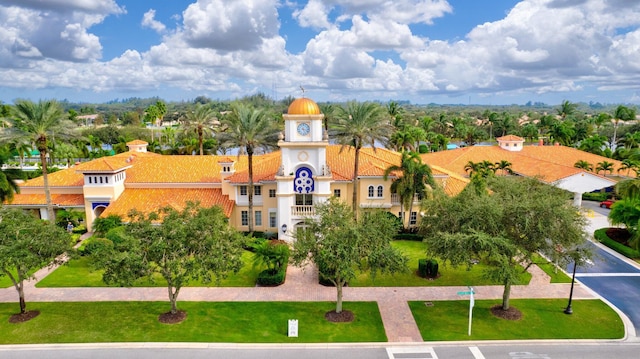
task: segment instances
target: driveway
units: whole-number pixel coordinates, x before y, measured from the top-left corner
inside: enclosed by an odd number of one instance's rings
[[[637,302],[640,297],[640,266],[636,263],[599,244],[589,243],[593,251],[593,265],[576,268],[576,278],[585,285],[610,302],[627,315],[634,325],[637,335],[640,336],[640,307]],[[590,223],[588,229],[590,235],[596,229],[610,226],[607,220],[606,216],[610,210],[597,207],[597,204],[586,202],[583,207],[594,209],[595,215],[588,217]],[[574,264],[570,264],[567,268],[567,272],[571,273]]]

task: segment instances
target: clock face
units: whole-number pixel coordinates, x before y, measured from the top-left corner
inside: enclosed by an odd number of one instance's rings
[[[297,131],[301,136],[305,136],[309,134],[310,130],[310,127],[308,123],[299,123],[297,127]]]

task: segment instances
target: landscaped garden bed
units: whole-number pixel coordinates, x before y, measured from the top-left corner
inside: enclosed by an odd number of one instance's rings
[[[603,228],[599,229],[594,232],[594,238],[606,246],[629,258],[636,259],[640,259],[640,252],[630,247],[629,242],[631,238],[630,232],[625,228],[609,227],[611,228]]]

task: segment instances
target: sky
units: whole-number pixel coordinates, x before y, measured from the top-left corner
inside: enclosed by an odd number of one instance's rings
[[[305,96],[318,101],[409,101],[416,104],[523,104],[529,101],[558,105],[561,101],[640,104],[640,0],[241,0],[0,0],[0,102],[11,103],[17,99],[51,99],[97,103],[133,97],[159,97],[167,101],[190,101],[199,96],[225,100],[261,93],[276,99]]]

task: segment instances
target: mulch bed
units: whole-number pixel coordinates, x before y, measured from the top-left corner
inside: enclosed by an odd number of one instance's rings
[[[40,314],[40,312],[36,310],[32,311],[27,311],[26,313],[22,313],[11,315],[9,318],[9,322],[12,323],[19,323],[26,322],[36,317]]]
[[[513,307],[511,307],[507,310],[506,311],[502,309],[502,305],[498,304],[491,307],[491,313],[496,317],[508,320],[520,320],[522,317],[522,312],[517,309]]]
[[[170,312],[164,313],[160,315],[158,319],[161,323],[166,324],[175,324],[180,323],[186,319],[187,315],[188,314],[184,311],[179,310],[178,312],[174,314]]]
[[[353,312],[346,310],[344,310],[340,313],[338,313],[337,314],[335,310],[325,313],[325,319],[331,322],[351,322],[354,320],[354,316]]]
[[[605,232],[608,237],[613,240],[619,243],[626,245],[628,245],[629,238],[630,240],[631,238],[631,233],[625,228],[609,227]]]

